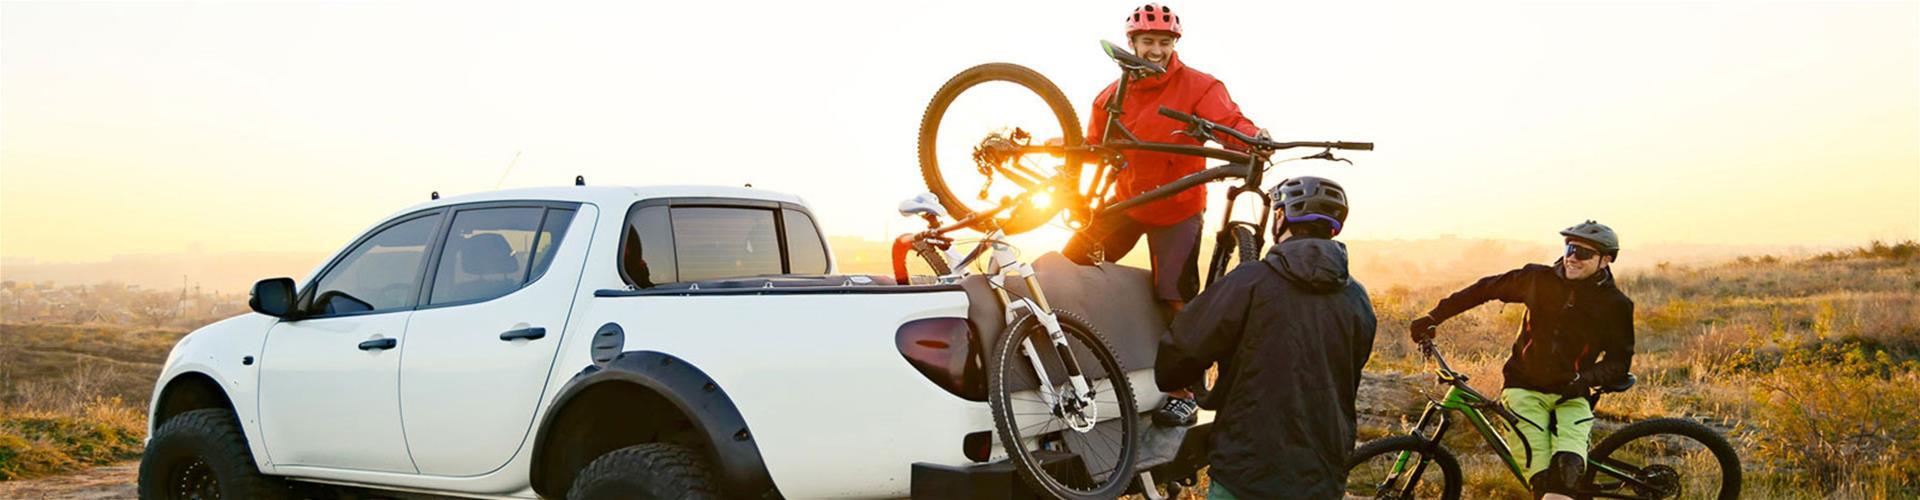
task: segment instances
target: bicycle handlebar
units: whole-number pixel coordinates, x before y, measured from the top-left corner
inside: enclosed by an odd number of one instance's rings
[[[1204,133],[1221,132],[1246,144],[1269,150],[1280,150],[1304,147],[1317,147],[1333,149],[1369,151],[1375,149],[1372,142],[1351,142],[1345,141],[1323,142],[1308,141],[1304,142],[1277,142],[1261,138],[1249,136],[1235,129],[1217,124],[1202,118],[1163,106],[1158,109],[1159,114],[1188,124],[1199,129]]]
[[[1158,108],[1159,114],[1172,118],[1176,120],[1191,124],[1198,124],[1206,121],[1192,115],[1185,113],[1163,106]]]
[[[1420,344],[1422,350],[1425,355],[1435,361],[1442,376],[1448,379],[1454,379],[1458,377],[1459,373],[1451,369],[1444,357],[1439,351],[1435,343],[1431,339]]]

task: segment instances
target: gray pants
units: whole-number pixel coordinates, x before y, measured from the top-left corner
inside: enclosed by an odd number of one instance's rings
[[[1201,215],[1197,214],[1179,222],[1163,226],[1148,226],[1123,215],[1111,222],[1076,233],[1062,252],[1069,260],[1084,265],[1092,265],[1094,250],[1103,250],[1105,261],[1118,261],[1132,251],[1143,234],[1148,241],[1156,299],[1167,301],[1190,301],[1198,292],[1198,251],[1203,223]]]

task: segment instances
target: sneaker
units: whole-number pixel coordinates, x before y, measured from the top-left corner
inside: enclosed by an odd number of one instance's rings
[[[1199,406],[1193,398],[1180,397],[1169,395],[1161,407],[1154,412],[1153,419],[1156,425],[1166,427],[1181,427],[1190,426],[1194,423]]]

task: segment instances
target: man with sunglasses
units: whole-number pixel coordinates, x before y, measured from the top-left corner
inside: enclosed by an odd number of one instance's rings
[[[1430,341],[1443,321],[1491,300],[1526,304],[1526,314],[1503,371],[1505,383],[1500,399],[1522,421],[1515,424],[1530,448],[1524,462],[1534,491],[1540,498],[1561,499],[1569,498],[1585,466],[1585,458],[1593,417],[1589,388],[1614,382],[1629,373],[1634,344],[1633,303],[1615,285],[1609,266],[1619,253],[1619,241],[1613,229],[1590,220],[1560,232],[1566,245],[1564,255],[1552,266],[1532,264],[1502,274],[1486,277],[1440,301],[1431,311],[1411,323],[1411,337],[1417,344]]]

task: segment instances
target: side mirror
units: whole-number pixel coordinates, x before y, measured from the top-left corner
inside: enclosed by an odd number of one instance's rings
[[[282,318],[288,317],[293,308],[295,291],[294,282],[291,278],[282,277],[258,281],[253,287],[249,301],[249,305],[252,310],[266,315]]]

